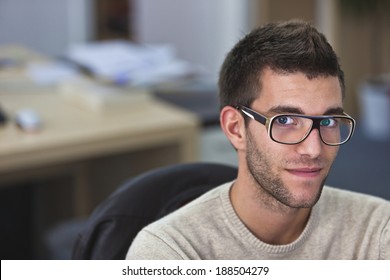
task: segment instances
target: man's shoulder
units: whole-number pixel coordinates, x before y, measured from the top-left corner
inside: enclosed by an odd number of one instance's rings
[[[344,189],[332,187],[330,186],[325,186],[323,192],[323,196],[327,198],[327,199],[331,199],[332,198],[338,200],[343,199],[341,200],[346,200],[352,203],[357,202],[363,202],[367,203],[380,204],[389,205],[389,201],[383,198],[375,196],[369,194],[361,193]]]
[[[384,214],[388,217],[390,217],[390,202],[386,199],[367,194],[326,186],[325,185],[320,201],[322,208],[326,208],[330,210],[334,213],[335,210],[342,211],[355,212],[360,214],[367,213],[368,216],[376,212]]]
[[[180,227],[183,229],[188,226],[192,227],[196,227],[195,223],[203,224],[212,221],[209,218],[209,216],[213,217],[221,214],[222,209],[222,201],[228,192],[230,187],[231,183],[226,183],[209,191],[185,205],[173,212],[153,223],[146,227],[153,230],[171,227]],[[187,224],[190,217],[192,225]]]
[[[326,248],[332,248],[335,258],[348,258],[369,259],[386,258],[390,255],[388,251],[390,226],[390,202],[385,199],[366,194],[325,186],[320,199],[314,209],[317,224],[314,235],[317,242],[322,242]]]
[[[145,227],[137,236],[131,245],[127,258],[165,258],[163,259],[199,258],[198,253],[193,246],[203,248],[205,240],[213,237],[218,238],[216,234],[221,229],[220,222],[224,220],[224,201],[228,195],[231,183],[226,183],[211,190],[175,211],[152,223]],[[166,248],[162,251],[156,251],[156,248]],[[147,250],[144,248],[151,248]]]

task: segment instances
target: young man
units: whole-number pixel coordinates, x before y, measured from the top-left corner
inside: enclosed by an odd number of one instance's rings
[[[343,111],[344,77],[336,55],[324,36],[308,23],[297,21],[272,23],[253,31],[243,38],[228,54],[222,66],[219,83],[221,106],[220,121],[222,129],[237,152],[239,169],[237,179],[216,188],[175,212],[148,226],[138,234],[127,254],[127,259],[390,259],[390,202],[382,199],[324,186],[325,180],[338,151],[339,145],[347,142],[353,133],[355,121]]]

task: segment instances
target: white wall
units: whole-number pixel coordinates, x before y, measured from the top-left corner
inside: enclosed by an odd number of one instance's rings
[[[0,45],[11,44],[21,44],[40,52],[53,55],[57,55],[62,53],[70,43],[86,41],[91,35],[91,28],[90,24],[91,20],[91,6],[92,0],[0,0]]]
[[[338,15],[337,17],[338,9],[338,5],[337,0],[315,0],[315,15],[316,25],[319,30],[320,31],[325,34],[325,35],[332,46],[336,51],[336,53],[339,53],[339,43],[337,39],[339,35],[338,32]]]
[[[179,57],[202,66],[216,77],[225,54],[242,35],[248,31],[248,0],[132,0],[135,6],[134,15],[134,29],[140,43],[168,43],[175,46]],[[0,0],[0,45],[9,44],[21,44],[43,53],[51,55],[61,55],[71,43],[86,41],[93,37],[93,0]]]
[[[143,0],[134,0],[135,4],[134,21],[136,34],[138,42],[143,43],[169,43],[176,47],[178,56],[189,61],[203,66],[216,78],[221,64],[227,52],[248,30],[249,21],[247,8],[248,4],[246,0]]]

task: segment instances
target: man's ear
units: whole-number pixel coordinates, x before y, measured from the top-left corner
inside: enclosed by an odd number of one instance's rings
[[[245,148],[245,121],[241,113],[236,109],[230,106],[225,106],[220,113],[220,121],[221,127],[226,136],[237,151]]]

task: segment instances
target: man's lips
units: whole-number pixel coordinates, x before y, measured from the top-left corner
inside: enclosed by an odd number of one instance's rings
[[[304,177],[315,177],[319,175],[322,169],[323,168],[317,167],[303,167],[301,168],[293,168],[287,169],[288,172],[294,175]]]

